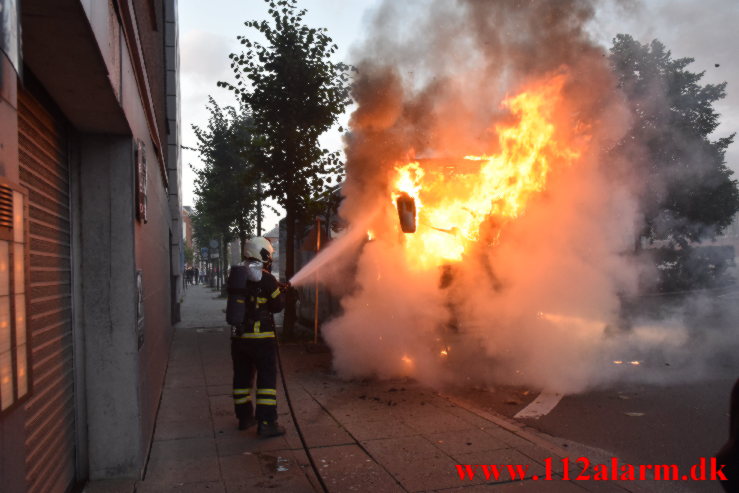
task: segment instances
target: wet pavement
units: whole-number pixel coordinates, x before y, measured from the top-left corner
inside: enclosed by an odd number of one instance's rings
[[[554,441],[505,418],[477,409],[463,399],[446,397],[406,379],[389,381],[361,380],[344,382],[331,371],[330,354],[310,345],[281,345],[280,354],[287,390],[278,379],[278,416],[288,433],[281,437],[259,439],[254,428],[238,432],[233,412],[228,328],[224,325],[224,300],[208,287],[195,286],[188,289],[182,312],[183,322],[176,328],[150,456],[142,480],[101,481],[88,483],[86,493],[121,492],[297,492],[328,491],[332,492],[499,491],[539,492],[636,491],[633,485],[608,481],[562,481],[560,459],[569,453]],[[504,469],[499,480],[486,480],[478,466],[474,479],[460,479],[457,464],[528,465],[527,480],[512,480]],[[552,481],[544,481],[546,459],[552,458]]]

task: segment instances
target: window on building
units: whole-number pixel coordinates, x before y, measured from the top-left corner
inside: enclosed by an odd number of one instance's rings
[[[6,411],[26,398],[30,392],[28,331],[26,315],[27,302],[26,291],[27,277],[26,228],[27,206],[26,195],[19,187],[0,178],[0,412]]]

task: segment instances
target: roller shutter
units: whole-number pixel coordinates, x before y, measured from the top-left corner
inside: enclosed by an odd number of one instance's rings
[[[33,394],[26,404],[26,477],[29,493],[52,493],[69,491],[75,479],[75,426],[72,322],[71,317],[71,263],[69,170],[66,127],[64,121],[28,92],[19,89],[18,100],[20,181],[29,191],[29,223],[30,279],[27,288],[29,295],[29,322],[32,363]]]

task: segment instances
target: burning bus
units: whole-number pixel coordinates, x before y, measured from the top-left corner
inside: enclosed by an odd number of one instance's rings
[[[638,293],[640,269],[632,253],[644,223],[643,196],[654,192],[646,184],[651,164],[638,133],[639,105],[629,100],[624,88],[640,78],[621,78],[614,72],[608,50],[594,39],[589,24],[595,13],[593,2],[459,2],[435,2],[432,8],[415,8],[402,2],[384,2],[365,46],[360,49],[351,93],[356,104],[345,135],[346,177],[341,192],[340,216],[349,224],[343,237],[332,242],[291,280],[308,291],[317,279],[340,299],[340,312],[322,318],[322,334],[332,350],[335,370],[344,377],[415,377],[430,383],[454,377],[491,376],[493,380],[564,392],[579,391],[606,378],[614,360],[625,360],[624,351],[640,353],[682,340],[667,333],[674,328],[653,325],[642,330],[609,331],[608,327],[618,327],[623,296]],[[661,104],[660,93],[651,87],[636,103]],[[460,371],[447,371],[457,360],[468,365]],[[452,348],[433,346],[454,339]]]
[[[337,241],[358,256],[362,254],[361,242],[378,242],[393,250],[393,263],[400,262],[412,274],[427,277],[443,292],[449,316],[438,328],[437,333],[455,332],[456,320],[454,305],[455,289],[450,289],[457,279],[460,264],[465,264],[472,258],[497,247],[507,227],[526,212],[529,203],[545,191],[550,174],[554,168],[563,168],[577,162],[587,143],[587,132],[582,128],[565,138],[557,134],[554,120],[566,78],[564,74],[555,75],[504,101],[503,106],[511,116],[494,127],[496,141],[490,146],[492,153],[418,157],[411,154],[406,159],[394,163],[383,180],[385,198],[380,197],[367,207],[361,217],[353,220],[348,228],[354,233]],[[321,322],[338,312],[337,294],[353,292],[354,288],[346,283],[345,278],[355,278],[354,272],[339,279],[323,271],[320,282],[325,286],[341,286],[332,294],[320,292]],[[319,237],[330,239],[330,227],[336,214],[332,212],[310,229],[302,250],[316,250],[310,238],[316,238],[315,229],[326,230]],[[303,285],[301,292],[301,316],[309,320],[309,312],[320,309],[314,300],[318,289]],[[385,276],[382,264],[375,267],[378,282]],[[486,281],[496,282],[494,272],[488,268],[485,273]],[[337,189],[332,192],[332,197],[353,192]],[[314,258],[313,254],[303,252],[305,263]]]

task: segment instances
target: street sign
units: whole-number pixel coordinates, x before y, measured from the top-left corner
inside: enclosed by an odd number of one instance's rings
[[[202,247],[201,250],[201,257],[207,257],[208,255],[208,248],[206,247]]]
[[[215,252],[216,253],[211,253],[210,258],[213,259],[219,258],[219,253]]]

